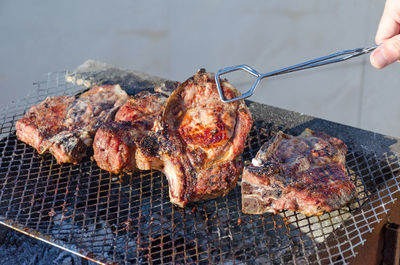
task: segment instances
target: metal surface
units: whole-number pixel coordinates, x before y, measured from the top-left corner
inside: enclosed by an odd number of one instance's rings
[[[297,134],[305,127],[323,130],[344,140],[348,146],[347,167],[357,186],[357,198],[352,204],[341,209],[316,217],[309,217],[289,211],[280,214],[248,215],[241,213],[240,183],[225,197],[193,204],[183,209],[173,206],[169,201],[167,179],[158,171],[144,171],[129,175],[115,175],[99,169],[89,157],[78,165],[58,165],[51,155],[40,156],[34,149],[16,139],[14,124],[30,106],[43,100],[48,95],[77,94],[84,88],[65,82],[65,73],[48,74],[48,80],[36,83],[36,89],[25,101],[17,102],[0,113],[0,223],[61,248],[100,263],[141,264],[181,263],[272,264],[342,264],[357,254],[357,248],[365,242],[364,235],[372,230],[373,224],[381,221],[382,214],[387,213],[387,206],[395,200],[393,196],[399,189],[400,174],[398,156],[391,148],[398,143],[396,139],[317,119],[307,116],[254,103],[248,103],[256,121],[248,139],[243,158],[248,164],[262,144],[270,138],[274,131],[281,129],[289,133]]]
[[[308,61],[284,68],[263,74],[259,73],[258,71],[251,67],[245,64],[235,66],[227,67],[218,71],[215,77],[219,94],[222,101],[226,103],[232,102],[238,100],[247,98],[253,95],[255,90],[262,79],[269,77],[293,72],[321,66],[334,63],[340,62],[371,52],[376,49],[379,45],[374,46],[365,48],[358,48],[350,50],[347,50],[335,53]],[[244,71],[252,75],[257,78],[248,91],[239,96],[235,98],[229,99],[225,98],[220,82],[220,76],[239,70]]]

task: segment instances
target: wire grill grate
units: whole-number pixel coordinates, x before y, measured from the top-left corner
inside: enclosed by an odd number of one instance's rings
[[[14,124],[30,106],[43,100],[46,96],[79,93],[83,88],[64,82],[65,73],[53,73],[48,75],[48,81],[35,83],[36,89],[26,100],[6,108],[0,117],[0,223],[100,263],[155,263],[250,263],[271,264],[310,264],[341,263],[345,260],[356,255],[355,247],[364,243],[363,235],[372,230],[371,225],[380,221],[380,216],[388,211],[386,205],[395,201],[393,194],[399,190],[399,162],[397,157],[387,154],[380,158],[376,154],[352,151],[351,146],[347,155],[347,167],[357,186],[357,198],[350,206],[316,217],[309,217],[289,211],[280,214],[246,215],[241,213],[241,203],[240,184],[225,197],[193,204],[184,209],[172,206],[169,201],[167,179],[158,171],[144,171],[129,175],[116,176],[100,169],[88,158],[78,165],[58,165],[50,154],[40,156],[32,148],[17,140]],[[259,120],[254,126],[249,136],[243,158],[247,164],[266,140],[279,128]]]

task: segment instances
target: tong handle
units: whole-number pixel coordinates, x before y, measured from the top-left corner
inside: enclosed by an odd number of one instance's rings
[[[247,98],[254,94],[254,92],[260,81],[264,78],[293,72],[307,69],[321,66],[334,63],[340,62],[371,52],[376,49],[379,45],[374,46],[365,48],[360,48],[349,50],[342,51],[318,58],[304,62],[291,66],[270,72],[263,74],[260,73],[251,67],[245,64],[234,66],[229,67],[219,70],[215,76],[215,78],[220,98],[223,102],[227,103],[242,99]],[[242,70],[247,72],[257,78],[250,89],[250,90],[238,97],[230,99],[226,99],[223,94],[222,88],[220,82],[220,76],[238,70]]]

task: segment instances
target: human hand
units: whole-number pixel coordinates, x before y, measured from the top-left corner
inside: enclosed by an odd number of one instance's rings
[[[385,6],[378,28],[375,39],[377,44],[383,43],[370,55],[370,61],[373,66],[380,69],[400,59],[400,0],[387,0]]]

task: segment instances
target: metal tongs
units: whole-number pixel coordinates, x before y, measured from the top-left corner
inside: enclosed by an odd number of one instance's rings
[[[216,73],[215,78],[220,98],[223,102],[227,103],[232,102],[238,100],[247,98],[253,95],[256,88],[261,80],[267,77],[269,77],[288,73],[325,65],[339,62],[343,61],[365,54],[369,53],[376,49],[380,45],[376,45],[371,47],[365,48],[360,48],[349,50],[342,51],[301,63],[288,67],[277,70],[263,74],[260,73],[251,67],[245,64],[234,66],[228,67],[220,70]],[[230,99],[226,99],[223,93],[220,81],[220,76],[237,70],[243,70],[257,78],[249,90],[238,97]]]

